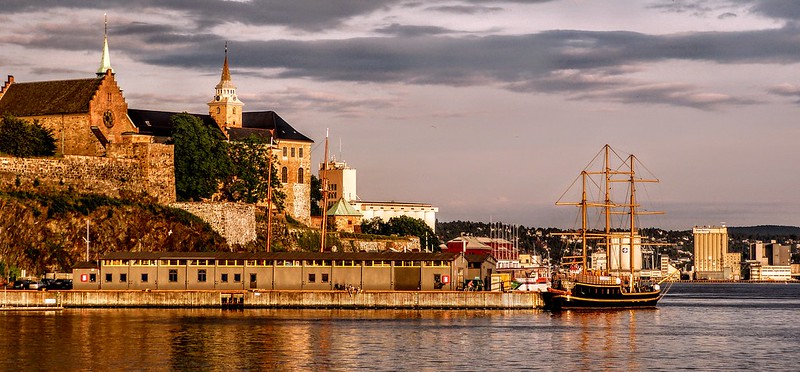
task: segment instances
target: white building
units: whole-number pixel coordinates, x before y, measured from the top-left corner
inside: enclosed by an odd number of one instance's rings
[[[378,201],[362,201],[357,194],[357,186],[356,169],[349,167],[346,162],[333,160],[328,162],[326,173],[329,187],[328,208],[341,197],[348,202],[363,215],[362,220],[368,220],[379,216],[384,222],[393,217],[406,216],[423,220],[435,233],[436,214],[439,209],[431,204],[412,202]],[[320,168],[320,173],[324,167],[321,163]]]

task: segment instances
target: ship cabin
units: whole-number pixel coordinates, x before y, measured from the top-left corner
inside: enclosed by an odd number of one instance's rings
[[[244,253],[222,252],[113,252],[104,256],[95,264],[80,264],[73,268],[73,289],[78,290],[331,290],[351,288],[359,288],[365,290],[412,290],[433,291],[459,290],[467,274],[468,261],[461,253],[343,252],[276,252]]]

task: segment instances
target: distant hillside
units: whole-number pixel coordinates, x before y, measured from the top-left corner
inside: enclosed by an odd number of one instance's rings
[[[790,226],[766,225],[759,225],[761,226],[741,227],[728,227],[729,235],[737,237],[764,238],[787,237],[800,237],[800,227]]]
[[[160,205],[139,203],[93,195],[81,195],[62,193],[45,194],[20,191],[0,192],[0,266],[8,265],[13,276],[18,269],[24,269],[33,275],[50,271],[66,272],[77,262],[85,260],[86,252],[86,221],[89,221],[90,258],[95,259],[110,251],[155,251],[162,250],[185,251],[213,251],[230,249],[222,237],[211,229],[207,223],[184,211]]]

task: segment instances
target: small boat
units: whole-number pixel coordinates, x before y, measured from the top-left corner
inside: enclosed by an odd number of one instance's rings
[[[581,256],[563,256],[562,265],[565,269],[553,276],[552,284],[542,294],[546,309],[553,311],[578,309],[654,308],[666,292],[661,285],[669,276],[658,282],[644,279],[640,276],[641,266],[641,246],[647,244],[636,228],[638,214],[653,214],[661,212],[639,212],[636,197],[636,185],[643,182],[658,182],[658,180],[637,178],[635,167],[638,159],[633,155],[621,159],[610,146],[606,145],[579,177],[581,181],[581,200],[577,202],[556,201],[557,205],[580,206],[581,227],[575,231],[563,233],[581,244]],[[597,247],[603,247],[607,258],[604,267],[588,267],[587,244],[589,240],[598,241]],[[598,209],[601,219],[605,221],[604,226],[591,229],[588,225],[589,211],[592,207]],[[612,193],[611,183],[628,182],[627,190],[621,197]],[[587,196],[589,185],[598,185],[600,200],[589,200]],[[623,221],[628,224],[624,227],[611,227],[612,215],[624,215]],[[620,164],[612,165],[610,157],[616,154]],[[591,170],[602,159],[602,170]],[[590,180],[593,175],[601,181]],[[616,201],[613,197],[623,200]]]

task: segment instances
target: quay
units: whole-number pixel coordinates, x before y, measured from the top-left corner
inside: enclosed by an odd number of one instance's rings
[[[439,291],[339,291],[257,290],[225,291],[203,290],[103,290],[90,291],[71,290],[67,291],[7,291],[4,301],[3,307],[43,307],[47,304],[55,304],[64,308],[233,308],[241,309],[254,308],[326,308],[349,309],[542,309],[544,304],[541,295],[537,292]]]

